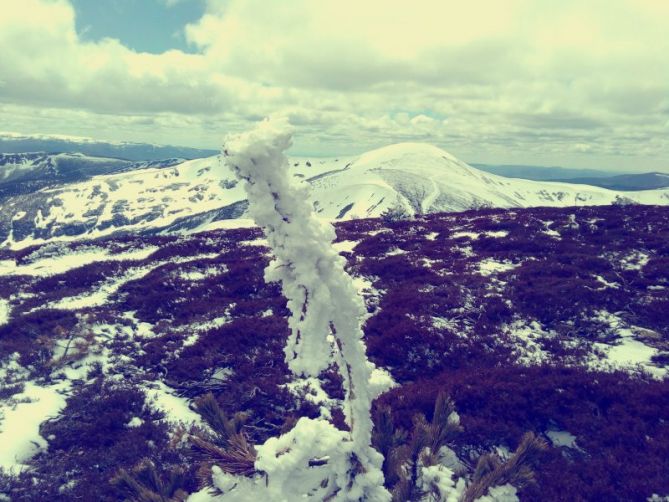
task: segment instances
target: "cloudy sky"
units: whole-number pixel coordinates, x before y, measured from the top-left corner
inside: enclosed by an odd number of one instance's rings
[[[516,163],[639,170],[669,169],[669,1],[663,0],[267,0],[0,0],[0,131],[79,135],[102,139],[144,141],[199,147],[218,147],[223,136],[270,114],[287,114],[298,129],[294,153],[327,154],[355,153],[398,141],[433,142],[469,162]]]

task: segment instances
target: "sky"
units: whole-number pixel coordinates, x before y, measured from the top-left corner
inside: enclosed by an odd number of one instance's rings
[[[661,0],[373,0],[0,0],[0,131],[87,136],[102,140],[149,142],[218,149],[228,133],[238,132],[269,115],[287,115],[297,129],[293,153],[316,155],[346,155],[402,141],[432,142],[468,162],[600,168],[630,171],[669,170],[669,1]]]

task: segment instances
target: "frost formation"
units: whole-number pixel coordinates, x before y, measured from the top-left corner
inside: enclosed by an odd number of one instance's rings
[[[227,165],[245,185],[250,215],[264,231],[275,258],[265,270],[265,280],[280,282],[291,313],[289,324],[291,332],[285,350],[286,363],[297,379],[313,380],[334,363],[342,377],[345,391],[344,413],[351,432],[339,431],[324,417],[317,419],[302,418],[290,432],[256,447],[258,453],[256,468],[264,473],[263,477],[239,479],[216,469],[214,476],[215,485],[233,500],[257,499],[260,495],[275,500],[292,500],[306,496],[319,500],[358,500],[381,501],[390,500],[390,495],[383,485],[382,455],[371,447],[372,420],[370,414],[371,402],[382,389],[369,386],[374,365],[367,360],[361,323],[365,307],[344,267],[344,260],[331,245],[336,236],[333,226],[316,218],[308,201],[308,186],[294,184],[288,173],[288,162],[283,152],[291,146],[292,129],[284,119],[264,120],[254,130],[229,138],[224,152]]]

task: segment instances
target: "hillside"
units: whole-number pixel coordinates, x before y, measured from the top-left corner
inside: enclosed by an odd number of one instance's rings
[[[490,207],[585,206],[618,203],[669,204],[669,189],[632,192],[618,192],[590,186],[511,179],[486,173],[467,165],[441,149],[425,144],[404,143],[375,150],[356,157],[324,159],[291,159],[294,179],[307,181],[312,187],[312,201],[319,216],[333,220],[345,220],[378,216],[388,208],[402,207],[410,214],[427,214],[442,211],[461,211],[473,208]],[[0,244],[17,248],[54,239],[65,240],[82,237],[94,237],[129,231],[149,234],[194,231],[215,227],[219,221],[245,217],[246,203],[243,191],[218,157],[188,161],[168,168],[153,167],[94,177],[89,180],[41,190],[37,192],[0,201]]]
[[[669,187],[669,174],[656,172],[651,173],[633,174],[620,175],[608,177],[587,177],[561,180],[564,182],[587,184],[601,187],[613,190],[624,190],[629,191],[646,190]]]
[[[152,167],[167,167],[181,163],[184,159],[166,159],[158,161],[149,161],[133,162],[116,158],[94,157],[76,153],[68,153],[50,154],[39,152],[10,154],[0,153],[0,200],[14,196],[30,194],[47,187],[60,186],[88,180],[94,176]]]
[[[536,467],[536,481],[518,492],[522,501],[564,500],[565,494],[580,494],[582,500],[645,500],[653,494],[669,494],[669,411],[669,246],[669,208],[613,205],[600,207],[487,210],[432,214],[388,224],[374,218],[338,223],[336,247],[346,258],[368,308],[365,331],[370,359],[390,373],[398,385],[376,403],[391,405],[395,425],[410,430],[415,412],[430,416],[439,390],[450,393],[464,429],[452,445],[451,464],[472,464],[480,454],[495,450],[502,458],[516,447],[523,433],[533,430],[551,445]],[[25,470],[17,477],[0,477],[0,491],[15,500],[122,500],[122,494],[109,483],[120,467],[129,469],[148,456],[163,477],[185,468],[179,486],[189,493],[199,490],[196,473],[203,460],[189,449],[185,431],[204,422],[193,410],[194,399],[211,391],[227,413],[247,412],[247,432],[256,443],[293,424],[296,417],[319,414],[312,397],[285,385],[289,378],[282,353],[288,331],[286,305],[276,285],[263,282],[268,253],[258,229],[245,228],[169,236],[121,236],[0,251],[0,445],[0,467]],[[334,379],[326,390],[335,422],[341,387]],[[463,166],[452,175],[468,179],[471,173]],[[366,166],[378,166],[377,159],[366,158]]]
[[[6,132],[0,132],[0,152],[11,153],[41,152],[54,153],[77,153],[93,157],[119,158],[130,161],[153,161],[171,158],[193,159],[215,155],[217,151],[195,148],[132,142],[117,142],[103,141],[85,137],[61,135],[35,134],[22,134]]]

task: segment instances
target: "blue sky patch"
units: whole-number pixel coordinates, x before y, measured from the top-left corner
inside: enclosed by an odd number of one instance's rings
[[[188,52],[194,52],[194,48],[188,46],[183,31],[185,25],[201,18],[205,9],[205,0],[72,0],[76,13],[77,31],[83,40],[96,41],[107,37],[119,39],[125,46],[140,52],[161,53],[171,49],[178,49]]]

